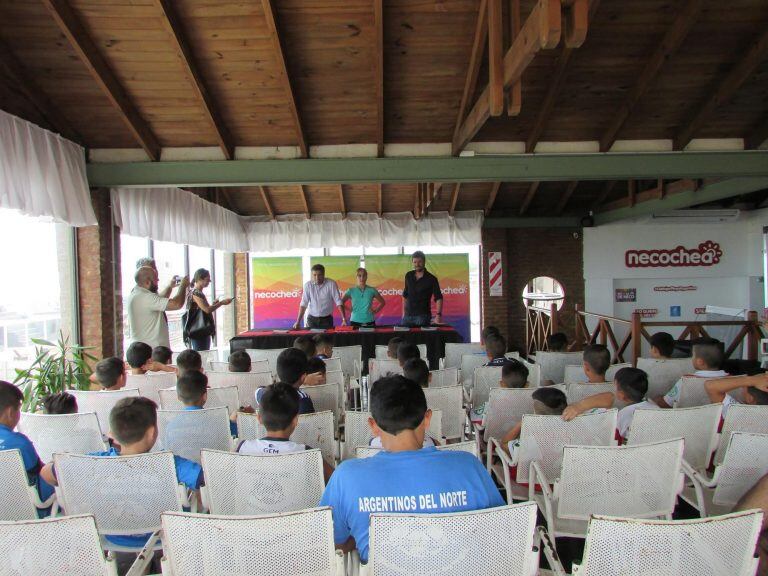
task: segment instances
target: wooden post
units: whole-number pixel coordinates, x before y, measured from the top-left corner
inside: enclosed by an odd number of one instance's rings
[[[600,329],[601,327],[600,334],[600,344],[606,346],[607,342],[608,322],[602,318],[600,318],[599,323]]]
[[[551,326],[550,335],[559,331],[559,324],[558,311],[557,304],[553,302],[551,305],[551,319],[550,328]]]
[[[639,312],[636,311],[632,313],[631,334],[632,356],[632,364],[635,368],[637,365],[637,361],[641,354],[642,334],[642,318]]]
[[[584,336],[581,330],[581,326],[579,320],[579,307],[578,303],[574,305],[574,315],[575,325],[574,336],[575,340],[573,345],[581,346],[583,342]]]
[[[747,319],[750,324],[747,339],[747,359],[751,361],[756,361],[758,358],[758,353],[759,341],[758,336],[759,332],[758,323],[758,315],[756,311],[749,311],[748,314]]]

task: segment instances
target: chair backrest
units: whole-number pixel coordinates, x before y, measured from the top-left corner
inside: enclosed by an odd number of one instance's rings
[[[159,390],[173,387],[176,385],[177,377],[176,373],[162,372],[157,373],[148,373],[141,375],[129,375],[136,380],[126,382],[126,387],[137,387],[140,395],[151,399],[159,405]],[[135,386],[131,383],[135,381]]]
[[[468,574],[488,574],[527,575],[536,573],[538,566],[538,548],[534,546],[537,509],[535,502],[526,503],[474,511],[442,514],[387,514],[375,513],[370,515],[369,554],[369,566],[372,574],[389,574],[398,573],[390,567],[408,567],[408,574],[439,574],[443,576],[464,576]],[[503,538],[492,536],[504,534]]]
[[[450,439],[462,438],[464,434],[464,427],[466,416],[463,406],[463,388],[460,384],[451,387],[433,388],[435,389],[428,388],[424,389],[428,407],[434,410],[442,410],[442,420],[441,424],[443,437]]]
[[[271,373],[276,376],[276,362],[277,358],[282,351],[287,348],[281,348],[277,349],[245,349],[251,358],[252,362],[267,360],[269,364]]]
[[[762,405],[732,404],[728,409],[725,416],[714,461],[716,465],[723,461],[731,436],[732,432],[748,432],[762,434],[768,434],[768,406]]]
[[[368,446],[372,436],[368,421],[371,412],[353,411],[345,411],[345,438],[343,446],[342,459],[350,459],[355,457],[355,449],[359,446]]]
[[[431,371],[431,379],[429,383],[429,387],[432,388],[449,386],[453,386],[459,384],[459,368],[445,368]]]
[[[717,432],[720,422],[721,404],[712,404],[703,406],[671,410],[653,409],[638,409],[633,413],[628,440],[629,445],[642,444],[677,438],[684,438],[684,458],[694,469],[705,470],[708,466],[717,441]]]
[[[373,384],[382,377],[391,374],[398,374],[402,375],[403,371],[397,360],[381,360],[369,359],[369,386]]]
[[[247,574],[257,576],[288,576],[299,574],[318,576],[336,576],[341,558],[335,552],[331,509],[326,507],[273,515],[251,516],[227,516],[184,513],[168,513],[162,515],[164,542],[163,574],[167,576],[181,576],[207,574]]]
[[[534,414],[534,406],[532,395],[536,388],[509,389],[496,387],[490,389],[489,401],[485,411],[485,428],[483,432],[483,438],[486,442],[491,438],[501,440],[514,425],[521,421],[524,414]]]
[[[566,395],[568,404],[572,404],[580,401],[590,396],[606,392],[615,392],[615,385],[612,383],[600,384],[578,383],[568,383],[566,386]]]
[[[555,383],[561,383],[565,381],[565,366],[570,365],[582,364],[583,352],[560,352],[536,351],[536,363],[540,366],[541,372],[541,381],[549,380]]]
[[[326,371],[343,372],[342,366],[342,362],[340,357],[332,357],[323,360],[326,366]]]
[[[756,484],[758,480],[768,473],[768,435],[743,432],[732,432],[730,442],[722,463],[717,467],[718,478],[712,501],[717,505],[734,506],[744,494]]]
[[[313,386],[306,386],[302,387],[302,391],[306,393],[311,399],[316,411],[324,411],[328,410],[332,412],[334,416],[334,420],[338,423],[341,407],[341,389],[337,383],[326,383],[328,384]]]
[[[516,481],[520,483],[528,483],[530,463],[535,460],[549,479],[556,479],[560,473],[563,447],[569,445],[604,446],[615,445],[615,437],[617,410],[613,409],[589,414],[584,414],[570,421],[564,421],[560,416],[538,415],[524,415],[522,421]]]
[[[229,386],[218,388],[208,388],[205,408],[212,408],[225,407],[231,415],[237,412],[240,405],[238,386]],[[160,400],[160,407],[164,410],[183,410],[184,405],[178,398],[176,388],[159,390]],[[253,402],[255,403],[255,390]]]
[[[388,345],[375,345],[375,359],[384,360],[388,359]],[[427,344],[416,344],[420,352],[420,358],[429,364],[428,355],[428,351]],[[334,350],[334,356],[335,354],[335,348]]]
[[[462,356],[465,354],[476,354],[485,356],[485,350],[482,344],[476,343],[446,343],[445,345],[444,368],[461,367]]]
[[[208,373],[208,383],[211,389],[220,389],[232,387],[237,387],[238,404],[244,406],[256,406],[255,394],[258,389],[272,384],[271,373],[237,373],[227,372],[225,373]],[[217,395],[217,401],[221,402],[226,399]],[[209,390],[209,399],[205,406],[208,406],[211,399],[211,393]]]
[[[566,446],[563,450],[563,460],[558,484],[559,498],[557,514],[559,518],[586,520],[593,514],[618,515],[637,518],[670,517],[675,507],[677,496],[683,486],[681,468],[683,449],[683,439],[679,439],[629,446]]]
[[[678,380],[687,374],[691,374],[694,370],[691,358],[670,359],[660,360],[642,357],[637,359],[637,368],[645,371],[648,377],[648,388],[647,397],[652,398],[666,394]]]
[[[706,405],[712,403],[706,391],[705,384],[707,379],[693,376],[685,376],[681,379],[680,394],[679,398],[673,407],[678,408],[683,408]]]
[[[755,546],[760,533],[762,514],[756,511],[747,511],[716,517],[685,520],[648,520],[595,516],[589,522],[583,559],[578,574],[585,576],[613,576],[631,568],[633,574],[673,574],[677,576],[699,576],[703,574],[742,576],[754,576],[758,562],[754,557]]]
[[[212,514],[231,515],[250,515],[287,512],[317,507],[324,487],[321,451],[316,449],[293,453],[276,455],[249,455],[227,452],[205,450],[201,451],[201,461],[206,481],[204,489],[205,501]]]
[[[565,367],[564,378],[564,382],[568,383],[575,382],[589,382],[583,368],[583,364],[578,365],[568,365]],[[606,372],[605,380],[609,382],[613,382],[616,373],[623,368],[632,367],[632,363],[611,364]]]
[[[26,520],[32,520],[37,518],[36,508],[30,492],[27,475],[21,455],[18,449],[0,451],[0,485],[2,489],[0,493],[0,522]],[[0,542],[0,549],[4,546]]]
[[[3,560],[4,565],[1,573],[5,575],[46,576],[55,574],[71,576],[113,576],[116,572],[114,561],[106,558],[101,546],[93,515],[72,515],[64,517],[49,518],[42,520],[28,520],[12,522],[0,522],[0,556]]]
[[[40,457],[43,462],[50,462],[54,452],[67,452],[85,454],[90,452],[101,451],[107,449],[96,415],[92,413],[81,413],[57,415],[22,413],[17,429],[28,436],[33,443]]]
[[[382,448],[376,448],[368,446],[359,446],[355,448],[355,458],[367,458],[373,456],[382,450]]]
[[[459,442],[437,446],[437,450],[446,451],[463,451],[471,453],[479,458],[477,443],[474,441],[467,441],[463,442]]]
[[[229,414],[227,409],[222,407],[197,410],[158,410],[158,438],[153,451],[169,450],[177,455],[196,462],[200,463],[200,451],[204,449],[221,450],[225,451],[231,449],[232,445],[229,423]]]
[[[139,397],[139,390],[134,388],[124,388],[116,391],[91,391],[69,390],[70,394],[74,395],[77,401],[78,411],[82,413],[91,412],[96,413],[99,423],[100,428],[105,434],[109,429],[109,417],[111,410],[118,401],[127,397]]]
[[[332,357],[336,358],[337,356],[341,361],[341,369],[343,373],[352,378],[357,378],[360,376],[359,371],[360,366],[362,363],[362,345],[353,345],[351,346],[334,346]]]
[[[440,443],[444,437],[443,426],[443,411],[435,408],[436,409],[432,409],[432,414],[429,426],[425,434],[433,439],[437,439]]]
[[[160,514],[170,510],[182,511],[182,491],[178,483],[172,452],[159,452],[119,457],[103,457],[68,454],[55,454],[54,461],[59,485],[57,490],[60,506],[69,514],[94,514],[100,534],[116,535],[144,534],[160,528]]]
[[[261,360],[252,360],[250,373],[271,373],[271,370],[269,360],[265,359]],[[208,364],[210,369],[206,371],[210,377],[210,372],[229,372],[229,362],[212,361]]]
[[[300,414],[298,418],[298,424],[291,437],[292,441],[304,444],[312,448],[320,449],[323,458],[330,463],[334,463],[337,452],[337,444],[335,438],[335,426],[333,413],[328,411],[305,414]],[[238,432],[240,440],[248,440],[262,438],[267,434],[266,430],[259,421],[256,414],[238,413]]]
[[[198,351],[201,357],[203,364],[203,366],[207,366],[211,361],[219,361],[219,350],[206,350],[204,351]],[[178,357],[181,352],[172,352],[171,363],[176,366]]]
[[[460,381],[466,386],[472,386],[474,379],[475,368],[482,367],[489,362],[488,356],[477,354],[463,354],[461,358],[460,369]]]
[[[502,366],[479,366],[474,369],[473,384],[471,395],[471,402],[474,407],[478,407],[488,401],[490,390],[495,387],[499,387],[501,379]]]
[[[528,382],[530,386],[534,388],[541,386],[541,366],[538,364],[529,362],[522,358],[518,360],[527,368],[529,372],[528,377]]]

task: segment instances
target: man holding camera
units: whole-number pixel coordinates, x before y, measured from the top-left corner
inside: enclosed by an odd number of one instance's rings
[[[136,285],[132,290],[126,302],[127,313],[131,336],[130,342],[144,342],[153,348],[157,346],[163,346],[170,347],[169,331],[165,312],[181,309],[185,305],[189,279],[185,277],[181,278],[175,277],[173,282],[179,286],[176,293],[171,299],[158,294],[159,285],[158,273],[155,267],[145,265],[137,269],[135,276]],[[168,286],[168,295],[173,287]]]

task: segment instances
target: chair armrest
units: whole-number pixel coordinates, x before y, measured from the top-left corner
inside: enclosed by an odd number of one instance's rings
[[[345,560],[343,552],[340,550],[335,550],[335,569],[334,571],[336,576],[345,576],[346,572],[345,567]]]
[[[716,485],[719,474],[719,468],[716,469],[712,479],[708,479],[693,468],[683,459],[681,462],[681,468],[683,475],[688,477],[693,485],[697,503],[697,507],[700,515],[703,518],[707,516],[706,505],[706,501],[703,490],[704,486],[711,488]]]
[[[494,438],[492,439],[496,446],[496,454],[500,459],[504,465],[511,468],[516,465],[515,464],[510,456],[502,447],[501,442]]]
[[[35,507],[39,509],[43,509],[54,506],[57,501],[57,496],[56,491],[44,501],[40,500],[39,494],[37,490],[34,486],[28,486],[29,492],[31,494]]]
[[[554,544],[550,538],[546,530],[542,525],[537,528],[537,532],[540,542],[541,551],[543,551],[551,570],[556,576],[567,576],[567,573],[561,563]]]
[[[553,508],[554,495],[550,487],[550,482],[542,470],[537,461],[532,461],[529,470],[529,500],[534,501],[536,484],[540,485],[544,504],[544,508],[543,512],[547,523],[547,529],[555,535],[555,530]]]
[[[486,468],[489,473],[491,472],[494,451],[501,452],[500,447],[495,438],[489,438],[486,447],[487,452],[486,455]],[[477,431],[476,436],[477,438]]]
[[[154,548],[158,541],[162,536],[162,530],[155,530],[152,534],[142,549],[137,556],[136,559],[125,576],[139,576],[144,575],[154,556]]]

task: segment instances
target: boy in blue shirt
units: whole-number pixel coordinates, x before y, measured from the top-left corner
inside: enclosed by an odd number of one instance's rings
[[[179,376],[192,371],[203,372],[202,356],[196,350],[186,349],[179,353],[176,362],[177,372]]]
[[[499,491],[478,458],[467,452],[439,452],[435,447],[421,448],[431,417],[423,390],[418,384],[399,375],[381,378],[372,387],[370,397],[371,418],[369,422],[374,436],[380,437],[384,450],[369,458],[344,461],[332,476],[321,499],[320,506],[331,506],[333,510],[334,536],[337,548],[347,551],[357,548],[362,562],[368,561],[369,514],[373,512],[433,513],[477,510],[504,505]]]
[[[507,360],[505,356],[506,350],[506,340],[499,334],[490,334],[486,339],[485,343],[486,353],[489,360],[484,366],[503,366]]]
[[[200,410],[204,407],[208,397],[208,379],[206,375],[199,371],[190,370],[182,373],[178,378],[176,389],[178,398],[184,405],[184,410]],[[231,435],[237,438],[238,432],[236,421],[237,419],[237,414],[230,415],[229,427]],[[253,414],[254,409],[247,410],[243,407],[243,411],[248,411]]]

